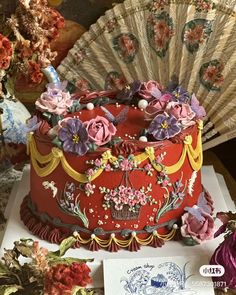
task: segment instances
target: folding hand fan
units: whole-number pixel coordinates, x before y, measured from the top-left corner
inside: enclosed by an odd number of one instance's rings
[[[206,149],[232,138],[236,136],[236,42],[236,1],[188,0],[127,0],[122,4],[116,5],[113,9],[106,12],[76,43],[58,69],[61,78],[69,81],[73,84],[94,89],[102,89],[123,88],[126,84],[136,80],[146,81],[151,80],[159,81],[162,85],[167,85],[173,75],[177,76],[181,85],[190,92],[195,94],[206,109],[208,115],[206,119],[203,136],[204,148]]]

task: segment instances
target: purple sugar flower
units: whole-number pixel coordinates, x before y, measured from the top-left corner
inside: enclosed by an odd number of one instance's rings
[[[134,82],[125,87],[122,91],[118,93],[117,98],[120,101],[129,102],[133,97],[136,93],[138,93],[141,87],[141,82],[139,81],[134,81]]]
[[[168,115],[168,114],[164,112],[163,114],[158,114],[153,120],[150,125],[148,129],[148,133],[153,135],[155,139],[160,140],[168,139],[173,137],[179,133],[180,133],[181,129],[176,118],[172,115]]]
[[[195,95],[196,94],[193,94],[191,100],[191,107],[194,112],[195,113],[197,118],[200,119],[201,119],[206,116],[206,112],[203,106],[200,106],[200,104],[198,100]]]
[[[88,150],[88,144],[87,146],[88,140],[88,135],[87,131],[82,122],[78,119],[70,119],[65,122],[64,128],[63,126],[59,131],[58,137],[63,143],[63,150],[67,152],[71,152],[77,154],[81,156],[85,154]]]
[[[42,122],[39,122],[37,117],[35,114],[32,118],[28,119],[26,124],[27,125],[23,126],[23,132],[28,133],[28,132],[32,132],[38,129],[41,123]]]
[[[190,99],[189,93],[184,89],[180,86],[178,86],[172,93],[173,97],[173,101],[184,103],[188,103]]]

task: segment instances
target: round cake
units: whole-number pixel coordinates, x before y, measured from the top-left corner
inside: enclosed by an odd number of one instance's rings
[[[200,212],[199,200],[211,208],[211,201],[201,185],[202,147],[201,139],[202,119],[204,111],[199,105],[195,96],[191,96],[179,86],[172,90],[165,89],[153,80],[146,83],[133,83],[119,93],[109,92],[93,92],[85,91],[71,97],[64,85],[49,85],[47,91],[35,102],[39,112],[31,120],[29,129],[30,133],[28,146],[31,159],[30,193],[25,198],[21,207],[21,217],[26,226],[37,236],[54,243],[58,243],[65,237],[76,233],[78,241],[77,246],[86,245],[92,250],[103,248],[113,252],[123,247],[135,252],[142,246],[160,247],[167,241],[175,237],[181,226],[181,216],[188,211],[194,215],[193,211]]]

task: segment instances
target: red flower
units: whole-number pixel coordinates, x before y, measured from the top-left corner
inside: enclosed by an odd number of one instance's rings
[[[52,266],[50,270],[46,273],[45,280],[45,295],[58,295],[71,294],[71,290],[76,286],[86,287],[87,284],[91,283],[91,278],[89,274],[91,270],[85,263],[72,263],[71,265],[59,264]]]
[[[7,69],[9,67],[12,56],[13,50],[10,41],[6,37],[1,34],[0,35],[0,69]]]
[[[59,34],[59,30],[63,28],[65,26],[65,22],[64,19],[59,12],[54,9],[50,8],[48,11],[48,15],[47,19],[44,24],[45,29],[48,29],[49,36],[48,34],[49,39],[53,39],[57,38]]]
[[[31,83],[32,81],[35,84],[39,84],[41,83],[43,78],[43,74],[41,72],[41,68],[39,64],[35,62],[31,61],[29,61],[29,67],[28,72]]]

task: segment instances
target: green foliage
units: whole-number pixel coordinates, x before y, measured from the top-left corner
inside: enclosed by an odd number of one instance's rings
[[[0,295],[6,295],[14,293],[18,295],[44,295],[44,279],[45,275],[52,265],[59,264],[64,264],[69,265],[74,262],[79,263],[84,263],[94,261],[91,259],[81,259],[68,257],[68,258],[63,257],[67,251],[69,249],[74,246],[77,240],[73,235],[62,241],[58,251],[52,252],[47,252],[47,250],[39,247],[37,243],[30,239],[22,239],[19,241],[14,242],[14,249],[5,250],[3,262],[0,262]],[[92,295],[92,293],[88,292],[84,289],[78,289],[76,294],[81,295]],[[20,263],[21,256],[32,259],[27,263]]]
[[[54,145],[59,148],[62,149],[62,143],[57,135],[52,141],[53,145]]]
[[[15,293],[20,289],[21,289],[21,287],[16,285],[9,286],[5,285],[1,285],[3,286],[0,286],[0,295],[9,295]]]

